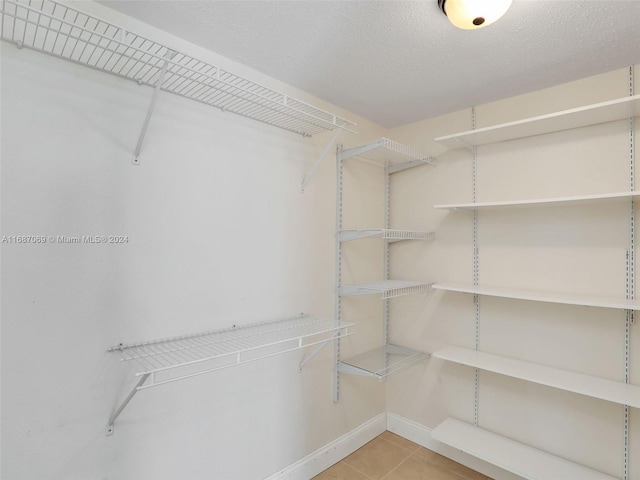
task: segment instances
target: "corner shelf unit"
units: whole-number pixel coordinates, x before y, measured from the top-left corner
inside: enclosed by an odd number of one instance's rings
[[[388,173],[393,173],[403,170],[426,164],[431,164],[435,161],[435,157],[420,152],[411,147],[383,137],[367,144],[341,150],[341,158],[343,161],[354,157],[358,157],[375,162],[381,165],[387,165]]]
[[[221,68],[151,40],[114,24],[52,0],[31,0],[27,2],[3,0],[0,38],[21,48],[28,48],[146,85],[289,131],[305,136],[309,136],[336,129],[348,130],[355,123]]]
[[[436,141],[452,149],[467,148],[534,136],[626,119],[640,115],[640,95],[635,95],[557,112],[473,130],[453,134],[436,138]]]
[[[352,324],[306,315],[302,315],[291,318],[237,327],[135,344],[122,344],[109,348],[109,352],[117,354],[121,361],[129,365],[139,379],[137,384],[129,395],[110,417],[107,427],[107,435],[113,434],[113,424],[124,408],[138,391],[201,375],[222,369],[258,360],[312,346],[319,347],[300,362],[300,370],[323,347],[336,339],[351,335],[349,328]]]
[[[336,292],[335,313],[336,319],[341,320],[341,305],[342,297],[364,295],[379,295],[383,301],[383,319],[382,346],[349,359],[341,359],[340,339],[334,342],[335,366],[334,400],[339,401],[340,373],[369,376],[383,380],[392,374],[413,364],[426,357],[426,353],[402,346],[390,344],[388,329],[389,320],[388,299],[411,294],[427,293],[431,286],[431,282],[389,279],[389,247],[391,243],[408,240],[433,240],[436,235],[432,232],[390,229],[390,176],[394,173],[429,164],[434,161],[434,157],[420,152],[410,147],[386,138],[382,138],[363,145],[347,149],[339,145],[337,155],[336,273]],[[385,219],[383,228],[362,230],[350,230],[342,228],[343,161],[356,157],[375,162],[385,168]],[[342,247],[345,242],[372,237],[381,238],[384,242],[384,272],[382,281],[358,284],[342,284]]]
[[[433,240],[435,236],[434,232],[423,232],[402,230],[386,229],[373,229],[371,230],[344,230],[339,233],[339,241],[344,242],[365,238],[375,237],[382,238],[390,242],[394,242],[408,240]]]
[[[479,383],[478,369],[620,404],[624,407],[623,433],[622,477],[627,480],[629,470],[629,407],[640,408],[640,387],[630,383],[630,331],[635,312],[640,310],[640,301],[634,299],[635,283],[635,268],[632,254],[635,250],[634,203],[640,192],[635,190],[634,157],[634,118],[640,115],[640,95],[633,95],[633,67],[629,67],[629,96],[595,104],[440,137],[436,141],[452,149],[466,147],[471,149],[473,157],[473,188],[477,192],[477,146],[519,139],[627,119],[629,131],[629,167],[630,191],[576,196],[509,201],[461,203],[434,205],[437,209],[473,211],[473,268],[474,280],[472,284],[451,282],[434,284],[433,289],[483,296],[489,296],[522,300],[618,309],[626,315],[624,334],[624,381],[618,382],[487,353],[479,351],[480,325],[479,299],[475,298],[475,350],[450,346],[433,353],[433,357],[466,365],[476,369],[474,398],[473,426],[450,417],[433,430],[433,438],[528,479],[561,480],[570,478],[591,479],[613,479],[613,477],[589,469],[490,432],[478,427]],[[629,208],[629,244],[626,259],[626,285],[619,297],[543,291],[491,286],[479,284],[478,240],[478,211],[486,209],[589,205],[598,202],[617,202]]]
[[[412,294],[426,293],[433,284],[426,282],[391,280],[386,280],[380,282],[356,284],[341,285],[339,289],[339,296],[346,296],[379,294],[382,300]]]
[[[471,284],[452,282],[450,283],[437,283],[432,286],[433,289],[454,292],[476,295],[489,296],[521,300],[584,306],[629,310],[640,311],[640,300],[624,299],[625,298],[585,294],[567,293],[542,291],[504,287],[488,286],[481,285],[475,286]]]
[[[640,408],[640,386],[633,385],[537,364],[524,361],[455,346],[449,346],[433,353],[432,357],[523,380],[623,405]]]
[[[426,358],[428,354],[416,350],[391,344],[388,344],[341,361],[338,367],[340,372],[350,374],[375,377],[382,381],[392,374],[416,363]]]
[[[566,480],[570,479],[591,480],[618,480],[616,478],[569,461],[486,430],[453,418],[448,418],[432,430],[432,437],[436,440],[529,480]]]

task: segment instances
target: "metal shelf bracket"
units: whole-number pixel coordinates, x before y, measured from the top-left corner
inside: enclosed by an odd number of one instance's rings
[[[145,119],[133,156],[132,162],[135,166],[140,164],[139,155],[145,138],[149,123],[155,107],[159,93],[166,76],[169,62],[176,54],[176,52],[168,50],[164,57],[165,59],[159,74],[159,76],[155,86],[153,94]]]
[[[133,389],[120,405],[112,414],[110,417],[106,428],[105,435],[108,436],[112,435],[114,431],[114,423],[117,418],[124,409],[135,395],[143,384],[144,384],[151,374],[147,373],[142,375],[140,379],[136,385]]]
[[[307,355],[305,357],[299,364],[299,371],[301,372],[306,364],[316,356],[324,347],[333,342],[337,339],[342,337],[337,331],[333,338],[326,341],[320,344],[314,351]],[[344,336],[348,335],[348,329],[346,329]]]
[[[301,187],[301,192],[304,193],[306,185],[308,184],[318,168],[330,150],[337,140],[343,129],[337,128],[332,138],[318,159],[307,174],[303,180]]]

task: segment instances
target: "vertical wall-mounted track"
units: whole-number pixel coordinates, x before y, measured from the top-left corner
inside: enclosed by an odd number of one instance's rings
[[[385,160],[385,179],[384,200],[385,204],[384,221],[384,229],[390,229],[390,187],[391,177],[389,171],[389,162]],[[389,299],[383,299],[383,339],[385,345],[389,344],[389,334],[388,330],[389,318]],[[389,270],[390,265],[389,252],[389,239],[384,239],[384,281],[389,280],[390,271]]]
[[[342,231],[343,181],[343,169],[342,154],[343,148],[341,144],[337,146],[336,155],[336,170],[337,174],[336,195],[336,236]],[[336,244],[335,261],[335,309],[334,316],[336,322],[340,322],[341,316],[341,300],[340,289],[341,285],[342,244],[337,236],[335,244]],[[340,373],[339,369],[340,355],[340,340],[338,337],[334,342],[334,402],[338,402],[340,390]]]
[[[635,299],[635,221],[634,198],[631,198],[629,202],[629,243],[626,255],[626,299]],[[625,359],[624,372],[624,380],[626,384],[630,384],[630,334],[631,326],[634,322],[634,310],[626,310],[624,342],[624,355]],[[623,446],[623,480],[629,480],[629,405],[624,405]],[[635,190],[634,140],[634,116],[630,113],[629,122],[629,164],[630,192]],[[629,66],[629,95],[634,96],[634,66]]]
[[[477,288],[479,284],[479,259],[478,236],[478,211],[474,209],[473,216],[473,285]],[[473,203],[477,203],[477,147],[473,145],[472,152],[472,183]],[[475,350],[479,350],[480,316],[480,295],[474,295],[475,317]],[[479,393],[479,369],[475,369],[474,404],[474,425],[478,427]],[[476,130],[476,115],[475,106],[472,109],[472,129]]]

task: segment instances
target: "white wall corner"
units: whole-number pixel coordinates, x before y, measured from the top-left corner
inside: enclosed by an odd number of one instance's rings
[[[437,441],[432,438],[432,429],[396,414],[387,412],[387,425],[386,429],[393,433],[420,445],[492,478],[496,480],[521,480],[521,477],[505,471],[495,466],[454,448],[448,446]]]
[[[324,446],[284,469],[268,477],[264,480],[308,480],[325,470],[349,455],[385,431],[387,427],[387,414],[383,412],[349,432]]]

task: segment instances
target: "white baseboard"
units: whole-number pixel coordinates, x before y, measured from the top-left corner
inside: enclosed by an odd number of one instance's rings
[[[382,433],[387,429],[387,415],[383,412],[365,423],[282,470],[266,478],[265,480],[308,480],[335,464]]]
[[[505,471],[493,465],[478,459],[461,451],[443,444],[433,439],[431,433],[432,429],[413,421],[392,413],[387,413],[387,430],[422,446],[428,449],[438,453],[496,480],[521,480],[521,477]]]
[[[521,478],[458,450],[438,442],[432,438],[431,429],[414,421],[392,413],[381,413],[353,430],[324,446],[284,469],[266,478],[265,480],[308,480],[340,461],[382,433],[387,430],[446,457],[497,480],[521,480]]]

